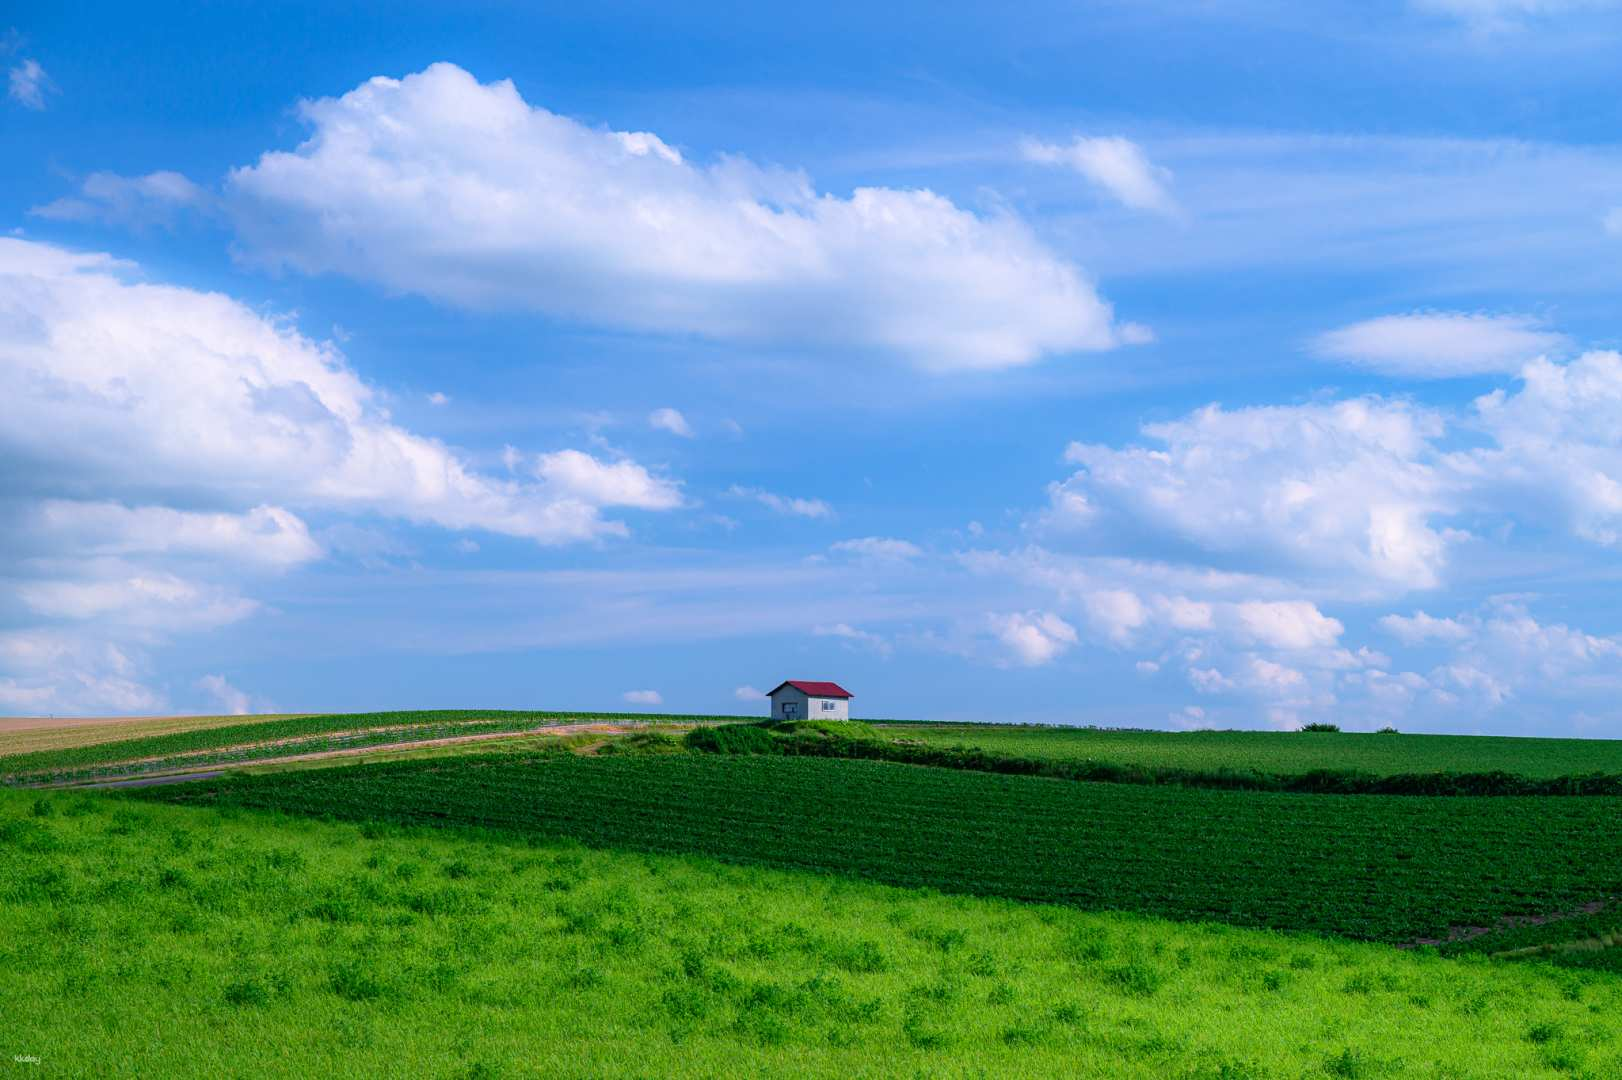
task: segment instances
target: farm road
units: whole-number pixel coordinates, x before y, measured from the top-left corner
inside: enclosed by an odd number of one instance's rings
[[[171,771],[158,775],[101,781],[39,785],[43,787],[83,789],[149,786],[214,778],[228,771],[261,765],[303,762],[333,758],[381,754],[398,751],[430,748],[498,739],[509,739],[533,736],[560,737],[586,733],[610,735],[626,734],[636,730],[638,726],[596,722],[544,726],[520,731],[484,733],[391,743],[290,755],[273,756],[232,762],[226,767],[211,765]],[[603,744],[597,743],[592,746],[593,752]]]

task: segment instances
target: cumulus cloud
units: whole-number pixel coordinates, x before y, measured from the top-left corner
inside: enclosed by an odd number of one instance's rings
[[[232,685],[221,674],[208,674],[197,680],[196,687],[204,692],[226,712],[231,715],[244,715],[250,713],[250,699],[248,695]]]
[[[111,642],[53,629],[0,630],[0,693],[0,708],[8,712],[57,715],[153,712],[164,706],[163,697],[142,683],[140,665],[123,648]]]
[[[1304,601],[1248,601],[1236,605],[1234,610],[1243,633],[1253,641],[1280,649],[1295,650],[1331,646],[1338,640],[1344,628],[1339,621],[1322,614],[1314,604]]]
[[[553,545],[624,534],[628,527],[603,515],[609,506],[665,511],[681,504],[676,485],[627,460],[605,462],[577,450],[538,455],[530,479],[482,475],[450,448],[397,426],[337,350],[224,296],[145,282],[130,263],[11,238],[0,238],[0,435],[0,497],[9,525],[0,543],[0,623],[51,647],[13,650],[14,669],[0,653],[0,673],[11,699],[109,711],[151,707],[158,699],[135,691],[144,653],[176,633],[226,625],[258,610],[241,588],[253,575],[285,571],[321,557],[323,549],[306,524],[305,514],[367,514],[460,530],[484,530]],[[52,672],[28,659],[53,654],[67,666]]]
[[[1544,354],[1563,351],[1571,343],[1565,335],[1547,329],[1541,320],[1526,315],[1490,315],[1455,313],[1416,313],[1375,318],[1324,333],[1312,341],[1312,350],[1319,356],[1389,374],[1423,378],[1441,378],[1518,372],[1524,364]]]
[[[1475,423],[1492,437],[1497,446],[1472,453],[1481,487],[1528,507],[1553,506],[1580,536],[1605,544],[1622,544],[1622,353],[1596,350],[1565,365],[1537,359],[1521,372],[1522,387],[1516,392],[1497,390],[1476,400]]]
[[[1229,557],[1263,558],[1276,571],[1277,564],[1337,575],[1350,574],[1401,590],[1435,585],[1453,534],[1437,520],[1454,511],[1457,497],[1451,477],[1437,466],[1432,442],[1444,431],[1441,415],[1404,403],[1370,398],[1332,403],[1227,410],[1212,404],[1180,420],[1146,425],[1142,431],[1156,446],[1119,448],[1079,443],[1070,445],[1065,459],[1084,468],[1053,490],[1054,506],[1063,514],[1066,500],[1083,499],[1089,506]]]
[[[1090,621],[1112,640],[1119,642],[1128,640],[1134,632],[1149,620],[1149,612],[1135,593],[1124,589],[1107,589],[1089,593],[1084,600]]]
[[[93,173],[84,180],[77,196],[63,197],[30,210],[31,214],[53,220],[106,223],[136,228],[173,226],[182,212],[210,207],[210,195],[182,174],[171,171],[159,171],[137,177],[128,177],[106,172]]]
[[[45,109],[47,93],[54,90],[54,86],[41,65],[33,58],[26,58],[8,71],[8,94],[11,99],[26,108],[38,111]]]
[[[1418,645],[1433,641],[1448,642],[1462,641],[1471,636],[1471,629],[1451,618],[1435,618],[1422,611],[1417,611],[1411,616],[1392,614],[1381,617],[1377,622],[1380,627],[1407,645]]]
[[[621,506],[652,510],[667,510],[682,506],[682,498],[675,482],[653,476],[646,468],[630,460],[604,462],[580,450],[564,450],[538,455],[535,468],[536,474],[547,482],[548,489],[591,506]]]
[[[1021,143],[1021,151],[1026,161],[1070,168],[1129,208],[1169,215],[1177,214],[1178,208],[1168,189],[1171,179],[1170,171],[1153,164],[1139,145],[1120,136],[1090,137],[1077,135],[1069,144],[1058,144],[1029,139]]]
[[[727,492],[728,496],[753,500],[779,514],[817,519],[833,517],[833,508],[823,500],[811,498],[789,497],[757,489],[734,485]]]
[[[1041,244],[1024,224],[1008,214],[979,216],[930,191],[859,187],[847,198],[818,193],[806,176],[729,156],[697,164],[653,134],[595,128],[526,103],[510,81],[481,84],[460,67],[442,63],[401,79],[376,77],[341,97],[302,102],[299,113],[313,133],[297,150],[268,152],[227,178],[227,200],[244,245],[262,263],[315,273],[336,272],[475,308],[521,308],[641,331],[693,333],[727,341],[807,343],[892,354],[930,370],[999,369],[1060,353],[1111,348],[1124,340],[1110,309],[1080,270]]]
[[[992,633],[1015,663],[1030,667],[1041,666],[1055,659],[1077,643],[1078,637],[1074,627],[1051,612],[1029,611],[1024,613],[987,614],[987,623]]]
[[[663,430],[683,438],[693,438],[694,433],[684,416],[674,408],[664,407],[654,410],[649,416],[648,421],[650,426],[658,430]]]
[[[871,536],[840,541],[830,545],[830,550],[836,553],[874,562],[902,562],[920,557],[924,553],[917,545],[902,539]]]
[[[748,685],[736,687],[732,694],[736,700],[748,702],[757,703],[766,697],[766,693]]]
[[[664,702],[662,696],[658,691],[649,689],[627,691],[622,696],[627,703],[641,705],[660,705]]]
[[[1599,693],[1613,695],[1622,690],[1622,639],[1588,633],[1562,623],[1540,622],[1523,604],[1498,599],[1479,611],[1438,619],[1417,611],[1413,617],[1387,616],[1379,624],[1400,639],[1413,644],[1435,644],[1446,649],[1446,657],[1427,677],[1433,703],[1455,705],[1461,697],[1466,704],[1495,708],[1523,695],[1565,698]]]

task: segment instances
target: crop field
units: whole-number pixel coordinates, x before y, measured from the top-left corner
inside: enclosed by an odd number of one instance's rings
[[[706,858],[597,850],[538,835],[322,821],[226,808],[180,807],[103,793],[0,792],[0,1058],[20,1075],[513,1077],[517,1076],[1060,1076],[1194,1080],[1321,1077],[1596,1078],[1622,1075],[1622,981],[1610,974],[1477,959],[1463,962],[1375,945],[888,887],[833,876],[722,864]]]
[[[133,762],[148,771],[415,741],[520,731],[550,724],[597,721],[631,725],[672,719],[655,714],[528,712],[482,710],[438,711],[311,715],[260,720],[219,726],[188,726],[183,729],[116,740],[103,740],[18,752],[9,740],[14,736],[0,735],[0,779],[14,782],[95,778],[129,773]],[[687,724],[739,719],[735,717],[682,717]]]
[[[885,735],[945,747],[966,746],[1018,756],[1196,770],[1247,770],[1284,775],[1325,769],[1352,770],[1383,776],[1433,772],[1471,773],[1502,772],[1535,778],[1622,773],[1622,740],[1598,740],[1402,734],[1223,731],[1171,732],[983,724],[908,723],[879,725]]]
[[[1242,925],[1315,931],[1393,942],[1443,936],[1453,927],[1494,925],[1506,916],[1546,916],[1622,895],[1622,799],[1299,795],[1085,783],[842,760],[685,754],[599,758],[552,756],[476,756],[212,781],[146,793],[146,797],[209,805],[251,807],[370,821],[474,825],[646,851],[696,853],[739,862],[834,872],[896,884]]]
[[[102,719],[65,722],[48,718],[0,719],[0,758],[20,754],[115,742],[209,728],[232,727],[240,729],[252,724],[289,719],[288,714],[261,714],[253,716],[224,715],[218,716],[176,716]]]

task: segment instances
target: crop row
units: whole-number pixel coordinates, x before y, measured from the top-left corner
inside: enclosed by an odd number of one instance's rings
[[[1622,893],[1622,799],[1347,797],[1096,784],[813,758],[670,755],[597,759],[497,757],[399,763],[232,779],[144,793],[144,797],[232,804],[362,820],[478,826],[572,837],[594,845],[702,854],[732,861],[837,872],[899,884],[1153,914],[1396,941],[1443,934],[1449,927],[1564,910]]]

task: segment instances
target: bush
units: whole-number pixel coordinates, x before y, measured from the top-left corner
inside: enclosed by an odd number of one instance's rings
[[[1399,730],[1392,726],[1387,726],[1378,729],[1377,734],[1399,734]]]
[[[763,726],[756,724],[732,724],[712,727],[698,727],[686,734],[683,741],[688,748],[711,753],[736,754],[774,754],[778,752],[778,740]]]
[[[822,735],[837,738],[882,739],[880,732],[866,722],[857,720],[794,720],[771,724],[771,730],[781,733],[799,735]]]
[[[1321,722],[1314,722],[1303,725],[1299,730],[1303,732],[1338,733],[1340,729],[1337,724]]]

